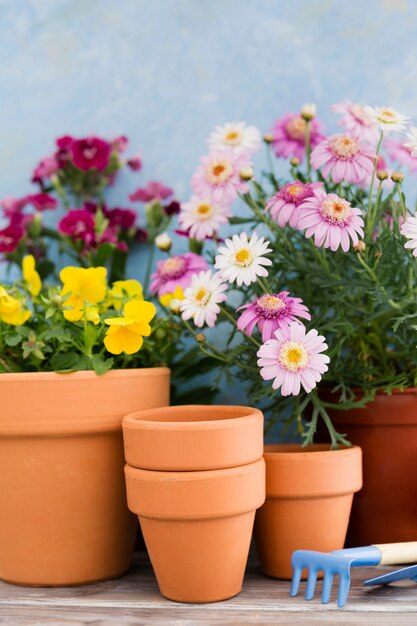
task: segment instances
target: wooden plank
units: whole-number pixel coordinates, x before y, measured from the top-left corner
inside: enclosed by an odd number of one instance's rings
[[[410,581],[383,588],[366,589],[362,585],[363,580],[391,568],[352,568],[352,583],[347,606],[341,610],[335,605],[336,588],[333,592],[331,603],[325,606],[320,603],[320,582],[318,583],[317,598],[307,603],[301,594],[298,598],[289,598],[289,583],[266,578],[262,575],[259,565],[253,557],[249,564],[243,590],[240,595],[225,602],[202,605],[186,605],[170,602],[159,594],[155,578],[146,555],[141,553],[128,573],[120,579],[79,587],[47,589],[43,588],[28,588],[0,583],[0,625],[17,626],[82,626],[92,624],[96,626],[146,626],[150,624],[157,626],[211,626],[211,624],[268,626],[274,624],[390,624],[397,622],[401,624],[417,624],[417,584]]]

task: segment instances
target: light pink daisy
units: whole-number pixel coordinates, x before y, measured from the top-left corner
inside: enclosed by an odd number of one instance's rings
[[[189,237],[199,240],[203,240],[215,236],[221,225],[228,223],[228,220],[232,215],[230,207],[223,207],[213,203],[207,199],[202,199],[196,196],[192,196],[189,202],[181,204],[181,209],[178,217],[180,226],[189,232]]]
[[[363,230],[364,222],[361,216],[361,209],[353,207],[349,202],[332,193],[328,194],[322,189],[315,189],[313,197],[309,198],[299,207],[300,211],[298,226],[300,230],[306,229],[305,236],[308,238],[314,235],[314,244],[319,247],[330,248],[333,252],[341,246],[346,253],[349,249],[351,238],[353,246],[357,245],[359,240],[358,235],[364,236]]]
[[[272,144],[276,156],[286,158],[297,157],[302,163],[305,152],[305,135],[307,123],[298,112],[297,114],[287,114],[275,122],[272,129],[272,133],[273,139]],[[321,133],[322,125],[315,117],[310,123],[310,143],[311,147],[315,147],[324,137]]]
[[[272,385],[273,389],[281,388],[281,396],[298,395],[302,386],[308,394],[314,389],[324,373],[328,370],[329,357],[323,353],[328,347],[323,336],[319,335],[317,330],[313,329],[307,332],[305,326],[298,322],[292,322],[290,325],[275,332],[275,338],[267,341],[260,348],[257,354],[258,358],[257,365],[262,368],[260,373],[264,380],[274,379]]]
[[[417,256],[417,217],[410,215],[402,225],[400,231],[402,235],[409,239],[404,245],[404,247],[413,251],[413,256]]]
[[[345,129],[347,133],[366,143],[373,145],[378,141],[380,133],[379,129],[375,121],[370,118],[366,113],[363,106],[352,102],[346,99],[345,101],[337,103],[332,106],[333,110],[342,115],[342,117],[339,122],[339,125]]]
[[[182,319],[186,320],[193,319],[195,325],[200,328],[205,324],[210,327],[214,326],[220,311],[220,303],[224,302],[227,298],[226,291],[228,287],[226,283],[222,280],[218,273],[212,274],[211,270],[192,275],[191,283],[184,292],[184,298],[180,304]]]
[[[166,259],[158,261],[156,271],[151,277],[150,291],[154,294],[158,294],[159,297],[167,293],[174,293],[177,286],[184,290],[190,285],[192,276],[200,271],[208,269],[208,265],[204,258],[194,253],[190,252],[185,254],[176,256],[171,256]]]
[[[301,181],[295,180],[284,185],[273,197],[269,199],[266,205],[266,210],[270,211],[272,218],[277,222],[280,227],[284,227],[288,222],[291,227],[297,227],[299,212],[298,207],[305,199],[313,195],[314,189],[322,186],[321,182],[303,184]]]
[[[413,173],[417,172],[417,157],[412,157],[412,148],[408,147],[401,142],[397,140],[390,138],[386,138],[384,142],[384,147],[389,158],[393,161],[399,164],[407,167]]]
[[[330,173],[334,182],[338,183],[343,180],[355,184],[360,184],[363,179],[373,170],[374,164],[375,151],[370,147],[361,143],[355,137],[344,134],[336,134],[325,139],[316,146],[312,152],[311,157],[311,164],[314,169],[318,169],[322,167],[322,175],[326,178]]]
[[[274,338],[275,331],[281,328],[285,328],[299,317],[309,320],[311,319],[308,309],[303,303],[302,299],[289,296],[289,292],[284,291],[277,294],[265,294],[255,299],[252,303],[241,306],[237,310],[245,309],[237,321],[237,325],[241,333],[245,331],[247,335],[251,336],[256,324],[262,334],[262,340],[266,341]]]
[[[191,182],[192,189],[197,196],[201,198],[206,198],[218,205],[231,207],[230,206],[239,193],[243,193],[247,192],[249,188],[247,182],[243,181],[240,176],[240,171],[251,167],[251,163],[249,157],[246,153],[238,153],[230,149],[224,149],[212,150],[208,155],[201,157],[201,164],[193,176]]]

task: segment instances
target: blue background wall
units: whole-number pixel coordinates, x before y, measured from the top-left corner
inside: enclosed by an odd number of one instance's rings
[[[315,101],[328,128],[336,122],[328,106],[344,98],[371,104],[389,104],[409,115],[417,117],[417,2],[404,0],[274,0],[18,0],[0,0],[1,39],[0,44],[0,197],[25,195],[31,188],[30,175],[39,158],[51,152],[55,137],[67,133],[78,136],[93,132],[108,138],[125,133],[131,140],[131,152],[141,152],[146,166],[141,174],[122,174],[112,199],[126,203],[127,195],[146,179],[160,179],[173,186],[179,199],[188,199],[190,178],[200,156],[206,149],[206,137],[215,124],[243,119],[267,131],[275,118],[288,111],[297,111],[302,103]]]

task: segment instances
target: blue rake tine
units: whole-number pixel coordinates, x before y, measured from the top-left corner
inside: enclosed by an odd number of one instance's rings
[[[350,587],[350,574],[349,570],[339,574],[339,586],[337,603],[340,608],[344,607],[347,601],[349,591]]]
[[[294,566],[293,564],[293,574],[290,591],[290,596],[295,597],[298,593],[301,579],[303,567],[298,565]]]
[[[331,594],[334,574],[333,572],[325,572],[324,575],[322,591],[322,600],[321,600],[323,604],[327,604],[329,602]]]
[[[307,581],[305,599],[308,600],[312,600],[314,596],[316,585],[317,580],[318,570],[313,569],[309,569],[308,577]]]

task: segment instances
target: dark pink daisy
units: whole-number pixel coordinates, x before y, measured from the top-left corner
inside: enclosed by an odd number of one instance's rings
[[[297,228],[299,212],[298,208],[305,199],[313,195],[314,189],[322,186],[321,182],[303,184],[301,181],[295,180],[284,185],[266,204],[266,210],[270,211],[272,218],[277,222],[280,227],[284,227],[288,222],[291,227]]]
[[[160,201],[168,198],[173,195],[173,190],[163,184],[156,181],[151,181],[143,188],[138,188],[134,193],[129,196],[129,201],[150,202],[156,200]]]
[[[106,141],[94,136],[72,141],[69,146],[69,151],[70,151],[73,164],[79,169],[83,171],[88,171],[94,169],[98,171],[103,171],[108,166],[111,154],[111,145]]]
[[[194,253],[190,252],[185,254],[176,256],[172,256],[167,259],[158,261],[156,271],[151,277],[150,291],[154,294],[156,293],[161,296],[167,293],[174,293],[177,286],[180,286],[183,290],[189,286],[193,275],[209,268],[208,264],[203,257]]]
[[[311,319],[310,313],[307,308],[303,303],[302,299],[289,296],[289,292],[284,291],[277,294],[265,294],[255,299],[252,303],[244,305],[237,309],[239,311],[245,309],[237,321],[238,329],[250,336],[257,325],[262,335],[262,339],[264,342],[275,337],[275,330],[286,328],[290,323],[298,318]]]
[[[350,238],[354,247],[359,241],[358,234],[363,238],[364,234],[363,230],[364,222],[359,208],[352,207],[349,202],[332,193],[327,194],[323,189],[314,189],[314,195],[303,202],[300,206],[300,214],[297,227],[301,230],[307,229],[304,235],[308,238],[314,235],[314,244],[319,247],[330,248],[333,252],[341,246],[346,253],[350,248]]]
[[[301,116],[301,114],[286,114],[280,119],[276,121],[272,129],[272,134],[273,138],[272,145],[276,156],[286,158],[297,157],[302,163],[305,153],[305,144],[306,122]],[[315,117],[310,123],[310,144],[313,148],[324,138],[321,133],[322,125]]]
[[[17,225],[13,225],[11,224],[5,228],[0,230],[0,253],[10,253],[14,251],[17,247],[19,243],[24,236],[24,232],[23,228]]]
[[[372,172],[374,167],[375,151],[371,147],[361,143],[357,138],[346,134],[337,134],[329,137],[320,142],[313,150],[311,156],[311,166],[316,169],[322,168],[322,175],[326,178],[331,174],[332,180],[336,183],[343,181],[349,182],[355,184],[359,184]]]

